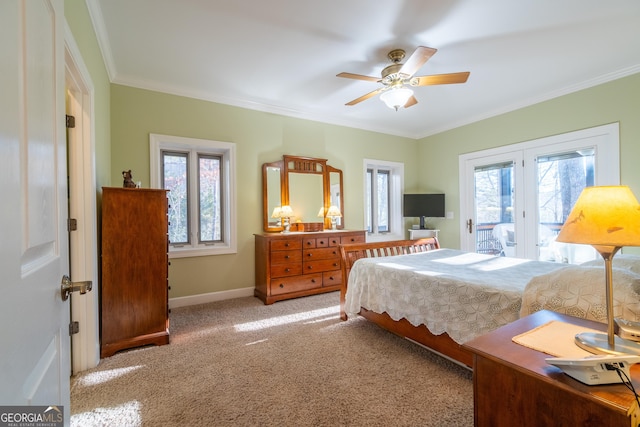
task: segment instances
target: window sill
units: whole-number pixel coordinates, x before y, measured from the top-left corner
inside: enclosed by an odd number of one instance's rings
[[[376,242],[389,241],[400,240],[404,240],[407,238],[403,235],[402,235],[391,233],[385,233],[383,234],[367,234],[367,242]]]
[[[225,246],[214,247],[196,248],[171,248],[169,251],[169,259],[177,258],[196,257],[203,256],[222,255],[233,254],[237,254],[237,250],[235,247]]]

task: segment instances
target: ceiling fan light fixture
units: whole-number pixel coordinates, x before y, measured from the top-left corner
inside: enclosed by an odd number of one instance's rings
[[[380,99],[390,108],[398,111],[399,108],[404,106],[412,95],[413,95],[413,91],[411,89],[404,87],[397,88],[393,88],[384,92],[380,95]]]

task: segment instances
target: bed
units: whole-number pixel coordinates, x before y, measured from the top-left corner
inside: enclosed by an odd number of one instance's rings
[[[345,320],[357,314],[396,334],[409,339],[461,364],[472,367],[472,355],[462,346],[464,342],[540,309],[549,309],[580,317],[603,321],[604,291],[602,266],[580,267],[548,262],[493,256],[440,248],[437,238],[353,244],[340,246],[343,272],[343,283],[340,295],[341,318]],[[628,270],[616,269],[614,282],[618,282],[615,290],[617,316],[640,321],[640,275]],[[579,269],[581,279],[578,285],[575,278]]]

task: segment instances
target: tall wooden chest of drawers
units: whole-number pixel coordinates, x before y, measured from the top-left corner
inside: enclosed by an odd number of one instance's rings
[[[255,276],[256,280],[254,295],[267,304],[286,299],[339,290],[342,283],[341,263],[339,249],[340,244],[365,242],[365,231],[324,231],[322,232],[300,232],[271,234],[267,233],[255,234]]]
[[[102,205],[102,255],[101,310],[101,357],[108,357],[121,350],[151,344],[160,345],[169,344],[168,292],[168,202],[166,190],[119,188],[103,188]]]

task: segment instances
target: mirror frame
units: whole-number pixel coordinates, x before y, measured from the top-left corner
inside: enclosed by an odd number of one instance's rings
[[[272,167],[281,169],[279,178],[280,182],[280,206],[282,206],[284,198],[283,192],[284,184],[284,165],[282,160],[274,162],[266,163],[262,164],[262,171],[263,175],[262,180],[263,202],[263,230],[269,232],[278,232],[284,229],[282,226],[270,226],[269,221],[271,217],[271,212],[269,204],[268,189],[268,169]]]
[[[343,178],[342,171],[327,164],[327,159],[298,156],[283,155],[283,159],[278,161],[266,163],[262,164],[263,180],[262,186],[263,192],[263,230],[266,232],[279,232],[283,231],[283,226],[270,226],[271,208],[269,205],[269,197],[268,168],[273,167],[280,167],[280,198],[281,202],[280,206],[290,204],[289,173],[300,173],[317,174],[322,176],[322,185],[323,205],[326,212],[331,203],[331,173],[337,173],[339,177],[339,200],[342,217],[337,229],[344,229],[344,211]],[[304,229],[299,231],[320,231],[331,228],[331,223],[330,219],[325,217],[323,221],[319,221],[316,223],[304,223]],[[309,226],[309,230],[305,229]]]
[[[344,207],[343,184],[343,175],[342,170],[333,167],[327,164],[326,185],[325,183],[326,191],[326,197],[329,197],[325,201],[325,209],[332,205],[331,180],[331,173],[337,173],[339,178],[339,208],[342,215],[339,219],[339,221],[336,227],[338,229],[344,229]],[[331,220],[325,217],[325,227],[331,228]]]

